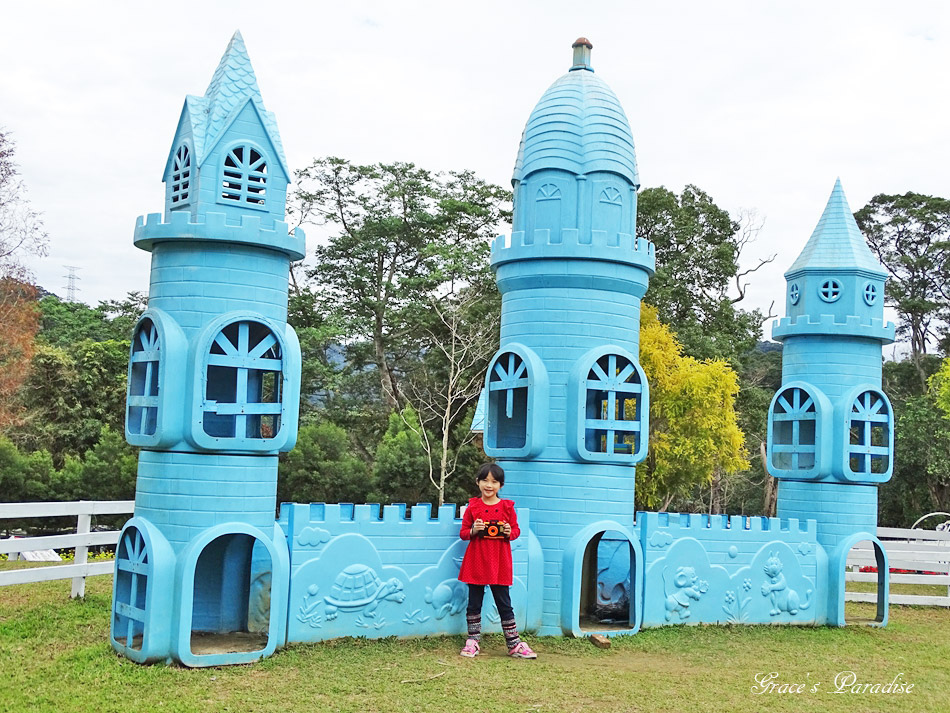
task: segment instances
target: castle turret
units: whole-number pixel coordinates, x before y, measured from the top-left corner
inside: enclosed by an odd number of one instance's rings
[[[285,539],[275,524],[277,453],[292,448],[296,440],[301,348],[287,321],[289,261],[304,257],[304,234],[289,235],[284,218],[288,173],[275,119],[264,107],[242,37],[235,32],[204,96],[186,98],[165,169],[166,196],[164,218],[156,213],[136,222],[134,245],[152,253],[149,306],[134,331],[130,358],[126,427],[127,442],[140,447],[135,513],[124,529],[118,546],[113,612],[112,643],[119,652],[137,661],[174,660],[193,666],[247,662],[267,655],[285,640],[288,558]]]
[[[838,180],[816,228],[802,252],[785,275],[787,282],[786,317],[773,325],[773,338],[784,343],[782,387],[771,401],[768,429],[768,471],[779,480],[778,515],[783,518],[816,519],[818,541],[829,553],[831,604],[828,614],[832,622],[843,623],[843,590],[844,562],[851,547],[859,540],[875,541],[881,558],[884,552],[877,541],[877,485],[890,479],[893,467],[893,411],[882,389],[882,346],[893,341],[894,325],[883,320],[885,270],[870,250],[858,228]],[[879,613],[886,602],[886,591],[879,596]]]
[[[573,66],[544,93],[527,121],[513,174],[514,202],[513,232],[509,238],[499,237],[493,246],[491,261],[502,296],[501,347],[488,368],[484,451],[499,460],[508,474],[504,494],[531,511],[532,527],[541,544],[545,563],[543,598],[529,614],[529,625],[545,634],[580,633],[588,610],[594,605],[597,542],[606,531],[629,542],[632,574],[629,620],[616,628],[627,634],[639,624],[639,546],[633,533],[635,465],[646,456],[649,388],[638,361],[640,302],[656,263],[652,244],[635,236],[636,203],[639,181],[633,140],[625,113],[611,89],[595,75],[590,63],[591,43],[582,37],[574,43]]]

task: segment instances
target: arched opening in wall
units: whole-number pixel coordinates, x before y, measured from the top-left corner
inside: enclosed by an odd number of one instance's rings
[[[115,600],[113,608],[112,637],[117,644],[136,651],[142,651],[145,629],[146,605],[151,566],[147,543],[139,529],[133,526],[126,529],[117,547],[116,560]]]
[[[195,655],[261,651],[268,645],[273,563],[268,549],[258,539],[246,534],[230,534],[221,536],[210,542],[201,552],[195,565],[191,635],[191,652]]]
[[[845,623],[849,625],[864,625],[884,622],[887,602],[886,594],[889,583],[889,573],[884,553],[879,543],[869,540],[863,540],[854,544],[848,553],[845,566]]]
[[[635,552],[627,537],[620,532],[608,530],[597,534],[588,543],[585,550],[581,574],[579,605],[579,628],[584,632],[612,631],[631,628],[635,621],[635,597],[631,587],[635,580]]]

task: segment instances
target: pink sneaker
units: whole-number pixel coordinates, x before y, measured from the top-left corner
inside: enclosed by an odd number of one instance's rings
[[[524,641],[520,641],[516,646],[509,650],[508,655],[515,658],[528,659],[536,659],[537,655]]]
[[[461,656],[471,658],[477,656],[480,650],[479,641],[469,637],[460,653]]]

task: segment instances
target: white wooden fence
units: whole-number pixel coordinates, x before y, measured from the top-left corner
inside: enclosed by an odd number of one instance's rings
[[[0,571],[0,586],[60,579],[72,579],[72,598],[85,596],[85,577],[113,573],[114,565],[112,561],[87,562],[88,546],[113,545],[118,542],[119,530],[90,532],[92,516],[133,513],[134,501],[91,501],[12,503],[0,504],[0,520],[77,516],[76,532],[72,534],[18,538],[0,539],[0,554],[10,554],[49,549],[75,549],[74,564]]]
[[[946,596],[889,593],[889,601],[893,604],[902,604],[950,607],[950,532],[944,531],[890,528],[880,527],[877,534],[887,553],[891,571],[889,580],[891,584],[921,584],[947,586]],[[850,552],[847,561],[846,582],[878,582],[877,571],[860,572],[861,567],[877,567],[873,547],[868,540],[857,544]],[[845,599],[849,601],[877,601],[877,592],[846,592]],[[910,570],[915,573],[900,573],[895,570]]]

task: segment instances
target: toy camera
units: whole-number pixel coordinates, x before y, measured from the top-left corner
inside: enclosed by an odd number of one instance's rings
[[[504,522],[502,521],[492,520],[485,523],[486,527],[482,532],[484,537],[488,539],[506,539],[503,528]]]

